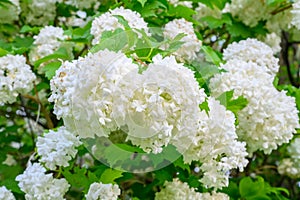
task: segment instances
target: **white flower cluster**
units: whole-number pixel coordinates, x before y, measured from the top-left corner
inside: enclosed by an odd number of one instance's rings
[[[287,9],[274,15],[270,15],[267,20],[266,27],[269,31],[270,32],[274,32],[278,35],[280,35],[282,34],[282,30],[287,31],[291,28],[291,23],[293,16],[291,12],[292,8],[287,8]]]
[[[223,52],[227,63],[222,66],[227,72],[219,74],[210,80],[210,87],[213,96],[218,96],[227,91],[234,90],[234,98],[243,95],[248,101],[248,105],[238,113],[239,124],[237,127],[237,132],[239,139],[247,143],[247,149],[250,155],[257,150],[262,150],[266,153],[270,153],[280,145],[287,142],[292,138],[295,128],[299,127],[298,111],[297,111],[294,98],[287,96],[284,91],[279,92],[275,88],[272,83],[275,71],[273,66],[274,61],[265,59],[269,53],[263,53],[259,54],[251,52],[252,50],[251,45],[248,51],[250,55],[255,55],[256,59],[252,59],[244,53],[238,45],[234,44],[233,46],[230,46],[231,50]],[[245,44],[243,41],[238,44]],[[233,49],[236,45],[237,49]],[[236,54],[232,52],[238,52]],[[244,57],[240,55],[245,55]]]
[[[197,134],[194,137],[186,151],[182,152],[184,161],[189,163],[193,160],[199,160],[203,163],[200,168],[204,174],[203,178],[200,181],[207,187],[221,188],[228,185],[229,181],[228,173],[232,168],[239,168],[242,172],[244,167],[248,164],[248,160],[244,158],[248,155],[246,151],[246,143],[237,141],[237,137],[234,122],[235,124],[235,118],[233,113],[229,111],[216,100],[211,97],[208,100],[209,111],[207,115],[205,111],[200,112],[200,122]],[[184,141],[184,138],[179,138],[178,145],[180,140]],[[180,145],[188,145],[184,142]]]
[[[39,199],[53,199],[60,200],[64,199],[63,197],[68,190],[69,186],[70,186],[65,179],[56,179],[52,177],[52,174],[45,174],[46,170],[46,169],[38,163],[33,163],[35,164],[30,164],[26,169],[23,174],[21,174],[16,177],[16,181],[19,181],[18,185],[20,188],[25,194],[25,198],[29,200]]]
[[[286,158],[281,161],[278,167],[278,170],[280,174],[284,174],[289,176],[292,178],[299,178],[300,176],[300,151],[299,147],[300,143],[300,138],[295,138],[289,145],[287,148],[289,158]]]
[[[190,1],[187,1],[173,0],[169,0],[169,2],[175,6],[175,7],[181,5],[179,6],[184,6],[190,8],[194,7],[193,6],[192,3],[194,2]]]
[[[61,166],[65,167],[69,166],[68,160],[69,161],[73,158],[74,158],[77,153],[77,149],[74,148],[78,147],[81,143],[78,137],[76,137],[71,133],[67,131],[65,127],[60,127],[57,131],[53,131],[51,130],[46,134],[42,137],[38,136],[36,144],[38,153],[41,157],[40,162],[45,164],[46,167],[52,170],[56,169],[56,166]]]
[[[141,75],[135,72],[131,73],[124,77],[120,83],[116,95],[120,97],[115,99],[115,107],[113,107],[113,115],[119,126],[128,126],[128,139],[134,144],[141,147],[144,151],[157,153],[161,152],[163,146],[167,146],[171,139],[180,134],[193,136],[197,129],[197,121],[194,121],[198,115],[199,111],[198,105],[204,101],[206,96],[203,89],[199,90],[199,87],[194,77],[193,72],[182,65],[177,63],[174,57],[167,57],[163,59],[161,56],[153,57],[153,62],[148,67],[146,71]]]
[[[251,27],[253,27],[257,25],[260,20],[266,20],[269,16],[268,11],[268,7],[266,2],[262,0],[263,1],[256,1],[254,4],[252,0],[232,0],[230,4],[229,4],[227,8],[232,15],[239,18],[242,22]]]
[[[198,13],[194,15],[194,18],[197,20],[201,20],[201,18],[208,16],[212,16],[212,17],[220,19],[222,15],[222,11],[219,9],[215,7],[213,9],[202,3],[198,3],[198,7],[194,10]]]
[[[119,195],[120,195],[121,191],[118,186],[117,184],[104,184],[100,182],[101,183],[92,183],[90,186],[88,193],[85,195],[86,199],[87,200],[117,200]]]
[[[88,14],[84,11],[79,10],[76,12],[71,12],[71,16],[69,17],[58,17],[59,22],[60,20],[60,25],[61,25],[65,24],[66,26],[83,27],[91,20],[91,17],[86,15]],[[82,1],[80,2],[84,2],[86,1]]]
[[[29,55],[30,61],[32,64],[36,61],[44,57],[54,53],[57,49],[58,50],[62,43],[62,41],[66,39],[66,37],[62,28],[58,27],[50,26],[45,26],[45,27],[41,29],[39,34],[35,36],[34,37],[34,42],[33,44],[35,45],[32,50],[31,50]]]
[[[144,20],[139,13],[136,12],[129,9],[124,9],[123,7],[119,7],[109,11],[94,19],[92,23],[91,32],[91,33],[94,37],[93,41],[92,42],[93,45],[98,44],[100,40],[103,32],[106,31],[113,31],[117,29],[118,28],[125,29],[124,27],[118,20],[115,16],[121,16],[127,21],[130,28],[135,29],[144,30],[147,34],[149,31],[147,25],[147,24]]]
[[[280,45],[281,41],[281,37],[275,33],[273,32],[274,33],[270,33],[266,35],[264,39],[264,43],[268,45],[272,48],[272,50],[274,53],[275,54],[279,53],[281,51],[281,47]]]
[[[0,104],[7,103],[11,103],[15,102],[17,97],[19,93],[26,93],[33,89],[33,83],[36,78],[29,65],[26,64],[26,58],[21,55],[7,55],[0,58],[0,77],[1,81],[0,82]]]
[[[228,60],[235,59],[242,60],[248,62],[250,61],[255,63],[260,66],[266,68],[265,71],[269,71],[267,72],[274,76],[275,76],[279,69],[279,65],[278,63],[279,59],[273,56],[274,53],[270,47],[264,43],[259,41],[256,39],[248,38],[248,39],[240,41],[241,42],[234,42],[227,47],[224,51],[223,58],[226,61],[230,61]]]
[[[58,114],[59,117],[63,117],[67,127],[83,138],[98,136],[108,136],[109,133],[117,128],[115,123],[111,116],[113,101],[113,95],[117,87],[116,86],[123,76],[132,71],[138,72],[138,66],[132,63],[132,60],[128,58],[123,54],[105,50],[92,54],[88,54],[85,58],[80,58],[72,63],[66,62],[62,65],[60,69],[56,71],[56,74],[51,81],[51,86],[52,94],[48,101],[55,102],[54,112]]]
[[[13,21],[15,21],[19,19],[19,15],[21,11],[20,4],[19,0],[10,0],[11,4],[3,2],[3,5],[4,3],[5,7],[0,6],[0,14],[1,12],[0,19],[0,23],[13,23]]]
[[[291,11],[292,15],[292,19],[291,24],[295,26],[296,28],[300,30],[300,0],[296,0],[292,5],[293,7]]]
[[[171,200],[169,199],[176,200],[181,200],[185,199],[188,200],[193,199],[210,200],[229,200],[229,196],[226,194],[222,193],[212,192],[212,194],[208,193],[202,193],[196,192],[194,188],[189,187],[188,183],[182,182],[177,178],[174,178],[172,182],[165,182],[164,187],[161,191],[156,193],[155,196],[155,200]]]
[[[97,10],[99,8],[100,4],[101,3],[97,0],[83,0],[85,1],[77,0],[61,0],[59,1],[63,1],[65,4],[75,6],[76,8],[83,9],[88,9],[93,7],[94,10]]]
[[[180,60],[184,59],[185,60],[190,61],[197,58],[197,57],[196,53],[199,52],[202,44],[203,43],[199,40],[194,32],[193,24],[192,23],[185,20],[186,19],[180,18],[182,19],[176,19],[167,23],[164,28],[164,32],[163,33],[165,38],[172,39],[174,39],[178,34],[182,33],[186,34],[180,41],[184,42],[180,48],[173,54]],[[165,49],[168,49],[168,46],[166,46]]]
[[[8,190],[5,186],[1,186],[3,187],[0,187],[0,200],[15,200],[15,198],[10,190]]]
[[[26,21],[26,23],[33,25],[45,25],[49,24],[50,21],[54,20],[54,19],[56,15],[56,4],[57,0],[31,0],[30,3],[26,4],[27,7],[22,10],[23,13]]]

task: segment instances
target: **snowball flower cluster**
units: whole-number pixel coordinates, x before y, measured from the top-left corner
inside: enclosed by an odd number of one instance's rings
[[[58,50],[62,43],[62,41],[66,39],[66,37],[62,28],[58,27],[50,26],[45,26],[45,27],[41,29],[39,34],[35,36],[34,37],[34,46],[29,55],[30,59],[30,61],[32,64],[36,61],[44,57],[54,53],[57,49]]]
[[[273,32],[274,33],[270,33],[266,35],[264,39],[264,43],[268,45],[272,48],[273,53],[276,54],[280,52],[281,51],[281,47],[280,45],[281,41],[281,37],[275,33]]]
[[[153,57],[153,63],[149,64],[146,71],[141,75],[134,71],[124,77],[118,86],[113,111],[113,115],[119,126],[127,126],[128,130],[128,139],[134,144],[141,147],[144,151],[149,152],[157,153],[161,152],[163,146],[167,146],[171,138],[178,134],[190,135],[193,136],[197,129],[197,123],[195,120],[199,111],[198,105],[204,101],[206,96],[203,89],[200,90],[192,71],[176,61],[173,56],[164,58],[160,56]]]
[[[247,143],[247,149],[250,155],[257,150],[262,150],[268,154],[280,145],[289,141],[292,137],[295,130],[299,125],[298,112],[296,108],[295,99],[286,95],[284,91],[279,92],[273,85],[274,74],[276,73],[275,69],[272,64],[274,59],[268,60],[261,57],[267,57],[268,53],[254,54],[251,45],[248,51],[241,51],[247,47],[242,48],[239,46],[246,42],[241,42],[229,47],[230,51],[224,50],[224,58],[229,61],[221,67],[227,71],[217,75],[210,80],[210,88],[213,96],[218,96],[227,91],[234,90],[234,97],[243,96],[248,100],[248,104],[245,108],[238,112],[239,125],[237,127],[237,132],[239,139]],[[248,59],[246,52],[256,56],[256,59]],[[234,48],[236,45],[237,49]]]
[[[296,0],[292,5],[292,7],[293,7],[291,11],[292,15],[292,19],[291,24],[295,26],[296,28],[300,30],[300,0]]]
[[[27,23],[33,25],[45,25],[49,24],[50,21],[54,20],[54,19],[56,15],[56,4],[57,0],[31,0],[30,3],[26,4],[26,7],[23,8],[22,12],[24,15],[26,22]]]
[[[242,60],[247,62],[251,61],[262,67],[266,68],[265,70],[269,73],[275,76],[279,69],[279,65],[278,63],[279,59],[273,56],[274,52],[273,51],[269,46],[262,42],[257,40],[257,39],[248,38],[248,39],[240,41],[241,42],[234,42],[227,47],[224,51],[223,58],[225,61],[229,61],[231,59],[235,59]]]
[[[100,40],[103,32],[106,31],[113,31],[119,28],[124,29],[126,29],[124,27],[118,20],[115,16],[122,16],[128,23],[131,29],[135,29],[144,30],[147,34],[149,31],[147,25],[147,24],[144,20],[139,13],[136,12],[129,9],[124,9],[123,7],[119,7],[109,11],[94,19],[92,23],[91,32],[91,33],[94,37],[93,41],[92,42],[93,45],[98,44]]]
[[[29,65],[26,64],[26,58],[22,55],[7,55],[0,58],[0,104],[7,103],[11,103],[15,102],[17,97],[19,93],[25,93],[30,92],[33,88],[33,83],[36,78]]]
[[[61,127],[56,131],[51,130],[46,134],[42,137],[39,136],[37,139],[37,144],[36,142],[37,150],[38,154],[41,156],[40,162],[45,163],[46,167],[52,170],[56,169],[56,166],[61,166],[65,167],[69,166],[68,160],[69,161],[73,158],[74,158],[77,153],[77,149],[74,149],[81,144],[78,137],[76,137],[71,133],[67,131],[65,127]]]
[[[5,186],[1,186],[3,187],[0,187],[0,200],[15,200],[15,198],[10,190],[8,190]]]
[[[299,178],[300,176],[300,151],[299,147],[300,143],[300,138],[295,138],[289,145],[287,148],[289,158],[286,158],[281,161],[278,167],[278,170],[280,174],[285,174],[293,178]]]
[[[52,94],[49,100],[55,102],[55,113],[58,113],[60,118],[62,116],[66,125],[71,131],[76,133],[82,138],[98,136],[108,136],[109,133],[117,128],[116,124],[112,118],[113,95],[117,87],[116,86],[121,79],[128,73],[132,71],[138,72],[138,66],[132,63],[132,60],[128,58],[123,54],[105,50],[92,54],[88,54],[87,56],[71,63],[67,62],[63,64],[51,81],[51,86]]]
[[[121,191],[118,186],[117,184],[104,184],[100,182],[101,183],[92,183],[90,186],[88,193],[85,195],[86,199],[87,200],[117,200],[119,195],[120,195]]]
[[[232,15],[239,18],[242,22],[251,27],[253,27],[257,25],[259,21],[267,19],[269,15],[268,12],[268,7],[266,2],[264,1],[256,1],[254,4],[252,0],[232,0],[228,7],[227,8]]]
[[[202,164],[200,167],[204,174],[203,178],[200,181],[207,187],[221,188],[229,185],[229,180],[228,171],[234,168],[239,168],[242,172],[244,167],[248,164],[248,160],[244,158],[248,155],[246,151],[246,143],[237,141],[237,137],[235,127],[235,118],[233,113],[229,111],[216,100],[211,97],[208,100],[209,111],[207,115],[205,111],[201,112],[199,116],[199,123],[198,132],[190,143],[186,144],[184,137],[186,136],[179,137],[176,146],[181,145],[187,145],[188,149],[182,152],[183,158],[186,163],[191,163],[192,160],[200,160]]]
[[[164,186],[165,187],[161,189],[161,191],[156,193],[155,196],[155,200],[168,200],[172,199],[173,200],[192,199],[211,200],[211,199],[222,200],[229,200],[229,196],[223,193],[221,193],[213,192],[212,194],[208,193],[202,193],[196,192],[194,188],[189,187],[189,186],[186,182],[181,182],[178,178],[174,178],[172,182],[165,182]]]
[[[15,21],[19,19],[19,15],[21,11],[20,4],[19,0],[10,0],[10,2],[11,4],[3,2],[0,3],[4,5],[5,6],[0,6],[0,13],[1,11],[0,20],[0,24],[3,23],[13,23],[13,21]]]
[[[182,45],[174,54],[179,60],[183,59],[189,61],[197,58],[197,57],[196,53],[200,51],[200,48],[202,44],[203,43],[199,40],[194,32],[193,24],[192,23],[185,20],[186,19],[180,18],[182,19],[176,19],[167,23],[164,28],[164,32],[163,33],[165,38],[170,39],[174,39],[178,34],[182,33],[186,34],[180,41],[184,42],[183,43]],[[165,49],[168,49],[168,46],[166,46]]]
[[[33,163],[35,164],[30,164],[26,169],[23,174],[17,176],[15,180],[19,182],[18,185],[20,188],[25,194],[25,198],[28,199],[52,199],[61,200],[65,199],[63,197],[68,190],[69,186],[70,186],[65,179],[56,179],[52,177],[52,174],[45,174],[46,170],[45,168],[38,163]]]
[[[206,5],[202,3],[198,3],[198,7],[194,10],[198,13],[194,15],[194,18],[197,20],[201,20],[201,18],[208,16],[212,16],[212,17],[220,19],[222,15],[222,11],[217,8],[218,7],[211,8]]]

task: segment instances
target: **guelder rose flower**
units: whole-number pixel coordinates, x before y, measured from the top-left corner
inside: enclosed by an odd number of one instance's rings
[[[161,152],[163,146],[167,146],[173,136],[179,134],[193,135],[197,128],[197,124],[195,118],[200,110],[198,105],[205,100],[206,95],[203,89],[200,90],[197,82],[192,71],[176,61],[173,56],[164,58],[158,56],[153,58],[153,61],[141,75],[134,71],[128,75],[124,76],[117,88],[118,88],[115,99],[115,105],[113,108],[113,116],[120,127],[126,126],[128,130],[128,139],[134,144],[141,147],[144,151],[149,152],[157,153]]]
[[[107,50],[103,50],[93,54],[88,54],[85,58],[80,58],[72,63],[67,62],[63,64],[51,81],[51,86],[52,94],[49,100],[55,102],[55,111],[59,117],[63,117],[66,127],[83,138],[98,136],[108,136],[110,132],[118,128],[111,115],[114,97],[113,97],[119,81],[128,73],[133,71],[138,72],[138,66],[132,63],[131,59],[127,58],[124,54],[112,52]]]
[[[2,2],[0,3],[4,5],[2,6],[1,4],[0,9],[1,14],[0,17],[0,24],[3,23],[10,23],[10,25],[14,21],[19,19],[19,15],[21,11],[20,4],[19,0],[10,0],[10,3]]]
[[[198,58],[197,57],[196,53],[200,51],[200,48],[202,44],[203,43],[199,40],[194,32],[193,23],[189,22],[182,18],[183,19],[176,19],[167,23],[165,26],[164,31],[163,33],[165,38],[174,39],[178,34],[182,33],[187,34],[180,40],[185,43],[181,44],[183,45],[173,54],[179,59],[192,60],[196,58]],[[167,46],[164,48],[166,49],[169,47]]]
[[[296,28],[300,30],[300,0],[297,0],[292,4],[293,8],[291,11],[292,15],[292,19],[291,24],[295,26]]]
[[[15,198],[10,190],[8,190],[5,186],[1,186],[3,187],[0,187],[0,200],[15,200]]]
[[[87,200],[117,200],[119,195],[121,194],[121,190],[119,188],[117,184],[104,184],[100,182],[101,183],[92,183],[90,186],[88,193],[85,195],[86,199]]]
[[[69,186],[70,186],[65,179],[56,179],[52,177],[52,174],[45,174],[46,170],[44,167],[43,167],[38,163],[33,163],[35,164],[30,164],[26,169],[23,174],[17,176],[15,180],[19,182],[18,185],[20,188],[25,194],[25,198],[28,199],[50,199],[61,200],[65,199],[63,197],[68,190]]]
[[[227,47],[224,51],[223,60],[228,61],[231,59],[237,59],[241,60],[246,61],[246,62],[251,61],[262,67],[266,67],[265,71],[266,71],[274,76],[275,76],[278,71],[279,67],[279,63],[278,65],[279,59],[275,57],[274,58],[274,53],[272,49],[267,45],[265,43],[261,42],[256,39],[252,39],[248,38],[250,39],[239,41],[241,42],[234,42]]]
[[[41,157],[40,162],[45,163],[46,167],[52,170],[56,169],[56,166],[61,166],[65,167],[69,166],[68,160],[69,161],[73,158],[74,158],[77,153],[77,149],[74,149],[81,144],[78,137],[76,137],[71,133],[67,131],[65,127],[60,127],[57,131],[53,131],[51,130],[46,134],[42,137],[39,136],[37,139],[37,144],[36,142],[37,150],[38,153]]]
[[[138,29],[143,30],[147,33],[149,34],[149,31],[146,23],[139,13],[136,12],[129,9],[124,9],[123,7],[119,7],[109,11],[94,19],[92,23],[91,32],[92,35],[94,35],[94,38],[92,42],[93,45],[98,44],[100,40],[103,32],[106,31],[113,31],[117,29],[118,28],[125,29],[123,25],[122,24],[118,22],[118,20],[114,15],[118,16],[118,15],[123,17],[128,23],[129,26],[133,29]]]
[[[185,140],[186,135],[179,135],[182,137],[176,137],[177,141],[175,145],[182,154],[185,162],[190,164],[193,160],[202,162],[200,169],[203,171],[204,175],[200,181],[207,187],[221,188],[227,186],[229,182],[229,172],[231,169],[238,168],[242,171],[249,161],[245,158],[248,154],[246,151],[246,143],[237,141],[237,137],[235,127],[235,118],[233,113],[229,111],[216,100],[211,97],[208,100],[209,111],[207,115],[205,111],[199,112],[199,126],[197,130],[198,132],[190,142],[188,146]],[[182,148],[184,151],[180,151]]]
[[[187,183],[183,182],[181,182],[178,178],[174,178],[172,182],[168,182],[166,181],[164,185],[164,188],[161,189],[161,191],[156,193],[155,196],[155,200],[170,200],[170,199],[174,200],[191,199],[195,200],[193,199],[210,200],[214,199],[221,200],[229,200],[229,196],[226,194],[222,193],[212,192],[212,194],[208,193],[202,193],[196,192],[194,188],[189,187]]]
[[[297,110],[294,98],[286,95],[284,91],[278,92],[273,85],[273,73],[271,76],[269,69],[258,65],[250,61],[248,62],[241,60],[232,59],[222,66],[227,72],[215,75],[215,77],[210,80],[210,87],[212,95],[216,97],[227,91],[234,90],[234,99],[242,95],[248,100],[248,104],[245,108],[238,112],[239,125],[237,127],[237,133],[239,137],[239,140],[247,142],[247,149],[250,155],[257,150],[262,150],[268,154],[282,144],[287,142],[292,138],[295,128],[299,127],[298,111]]]
[[[0,104],[7,103],[11,103],[15,102],[17,97],[19,93],[25,93],[30,92],[33,88],[33,83],[36,78],[35,74],[31,70],[30,66],[26,64],[26,58],[22,55],[7,55],[0,58]]]

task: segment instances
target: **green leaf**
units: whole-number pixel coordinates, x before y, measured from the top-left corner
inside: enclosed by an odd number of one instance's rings
[[[7,50],[3,49],[0,47],[0,57],[7,55],[9,52]]]
[[[34,63],[34,67],[36,68],[40,66],[40,64],[41,64],[50,60],[55,59],[62,59],[66,60],[70,58],[69,57],[68,53],[66,49],[62,47],[63,48],[60,48],[52,54],[44,57],[38,60]]]
[[[42,71],[45,72],[45,76],[50,80],[55,74],[56,71],[61,65],[62,64],[61,61],[55,61],[53,62],[52,62],[46,65],[42,68]]]
[[[28,25],[24,25],[24,27],[23,25],[20,31],[20,33],[26,33],[30,32],[31,33],[36,34],[40,31],[40,27],[32,27]]]
[[[211,62],[218,66],[222,63],[222,60],[221,59],[215,51],[209,46],[201,46],[201,49],[204,51],[206,60],[209,62]]]
[[[146,0],[137,0],[142,6],[143,8],[145,4],[147,1],[148,0]]]
[[[62,172],[63,175],[66,179],[73,187],[82,188],[86,191],[88,190],[90,183],[90,182],[87,176],[86,177],[87,169],[85,168],[75,167],[74,170],[74,172],[72,173],[69,171],[65,169]]]
[[[236,113],[242,109],[247,106],[248,102],[248,100],[242,96],[237,97],[239,98],[233,99],[232,100],[233,96],[234,90],[229,91],[225,92],[218,97],[217,100],[219,100],[221,104],[225,106],[227,109],[228,110],[232,111],[236,116],[238,114]]]
[[[192,16],[196,14],[196,12],[192,9],[185,6],[179,5],[175,7],[171,5],[169,8],[168,14],[177,18],[184,18],[189,21],[193,21],[193,20]]]
[[[178,167],[184,170],[188,170],[187,171],[189,174],[191,172],[190,167],[190,165],[189,164],[185,164],[183,160],[183,158],[181,155],[177,160],[173,162],[174,166],[177,167]]]
[[[114,169],[108,168],[110,169],[106,169],[103,173],[100,178],[100,181],[105,184],[111,183],[115,183],[115,181],[116,179],[121,177],[123,176],[122,173],[124,172],[120,171]]]
[[[230,14],[223,14],[221,19],[216,18],[212,16],[208,16],[201,18],[201,20],[206,22],[208,24],[209,28],[213,29],[222,27],[224,23],[225,24],[232,25],[232,21],[229,15]]]

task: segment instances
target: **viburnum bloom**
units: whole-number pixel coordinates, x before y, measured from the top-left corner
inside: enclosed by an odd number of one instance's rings
[[[197,58],[197,57],[196,53],[200,51],[200,48],[203,42],[199,40],[194,32],[193,24],[192,23],[185,20],[186,19],[180,18],[182,19],[174,19],[174,20],[167,23],[164,28],[164,32],[163,33],[165,38],[172,39],[174,39],[178,34],[182,33],[186,34],[180,41],[184,42],[183,43],[181,47],[177,50],[174,53],[177,59],[181,60],[185,60],[189,61]],[[165,49],[168,49],[168,46],[166,46]]]
[[[93,20],[91,29],[91,33],[94,37],[93,41],[92,42],[93,45],[98,44],[100,40],[103,32],[106,31],[113,31],[119,28],[124,29],[126,29],[124,27],[118,20],[115,16],[121,16],[127,21],[130,28],[134,30],[135,29],[143,30],[147,33],[149,34],[149,31],[146,23],[139,13],[136,12],[129,9],[124,9],[124,7],[120,7],[109,11],[97,17]]]
[[[4,186],[0,187],[0,200],[15,200],[15,198],[11,191],[9,190]]]
[[[232,0],[230,4],[229,4],[227,8],[231,14],[239,19],[245,24],[251,27],[255,27],[258,23],[259,21],[267,19],[269,17],[268,6],[266,2],[264,1],[257,1],[254,3],[250,0]]]
[[[157,153],[161,152],[163,146],[167,146],[171,138],[178,134],[193,135],[197,128],[197,122],[195,118],[200,110],[198,105],[205,100],[206,95],[204,89],[200,89],[192,71],[176,61],[174,56],[163,58],[159,55],[153,58],[153,63],[149,64],[146,70],[141,74],[136,73],[135,71],[123,77],[118,86],[113,108],[113,116],[119,127],[125,126],[128,131],[127,141],[129,140],[134,144],[141,147],[144,151],[149,152]]]
[[[65,194],[68,190],[70,186],[64,178],[60,179],[56,179],[52,177],[52,174],[46,174],[46,169],[38,163],[31,164],[30,162],[30,164],[23,173],[17,176],[15,180],[19,182],[18,185],[20,188],[25,194],[25,198],[28,199],[48,199],[63,200]]]
[[[299,178],[300,176],[300,151],[299,147],[300,143],[300,138],[296,138],[288,145],[287,150],[289,158],[284,158],[280,163],[278,167],[278,171],[280,174],[284,174],[289,176],[292,178]]]
[[[63,46],[70,51],[71,50],[71,46],[69,46],[62,42],[68,37],[64,35],[64,33],[63,29],[59,27],[50,26],[46,26],[40,30],[39,34],[33,37],[34,39],[33,45],[34,43],[34,45],[29,54],[29,58],[31,63],[34,64],[34,62],[44,57],[54,53],[58,49]],[[42,71],[42,66],[40,66],[39,69],[39,73],[43,72]]]
[[[276,54],[280,52],[281,51],[281,47],[280,45],[281,41],[281,37],[275,33],[273,32],[268,34],[267,34],[264,39],[263,42],[269,46],[270,46],[274,54]]]
[[[295,128],[299,127],[298,111],[297,110],[294,98],[286,95],[286,92],[276,90],[273,85],[273,73],[271,76],[269,69],[258,65],[251,61],[247,62],[240,60],[232,59],[222,66],[227,72],[215,75],[215,77],[210,80],[210,88],[213,96],[217,97],[227,91],[235,90],[233,99],[243,95],[248,101],[248,105],[240,111],[238,113],[238,119],[239,123],[237,128],[238,139],[247,143],[247,150],[250,155],[257,150],[261,150],[268,154],[282,144],[289,142],[295,132]]]
[[[10,24],[19,19],[19,15],[21,11],[20,3],[19,0],[10,0],[9,3],[8,3],[4,1],[0,3],[3,5],[0,5],[0,14],[1,12],[0,19],[0,24],[3,23],[8,23]]]
[[[29,65],[26,64],[26,58],[22,55],[7,55],[0,58],[0,104],[7,103],[12,103],[16,101],[17,96],[21,93],[21,94],[29,92],[33,89],[33,82],[35,81],[36,77],[32,71]]]
[[[275,76],[279,69],[279,63],[278,65],[279,59],[275,57],[274,58],[274,53],[272,49],[269,46],[262,42],[252,38],[247,38],[249,39],[239,41],[238,43],[234,42],[227,47],[224,51],[223,58],[226,62],[232,59],[236,59],[248,62],[249,61],[251,61],[262,67],[266,68],[265,71],[266,71],[274,76]]]
[[[186,182],[181,182],[178,178],[174,178],[171,182],[165,182],[164,186],[159,192],[155,193],[155,200],[171,200],[169,199],[176,200],[180,200],[185,199],[190,200],[194,199],[209,200],[213,199],[222,200],[229,200],[229,196],[227,194],[214,192],[210,193],[202,193],[196,192],[194,188],[190,187],[189,186]]]
[[[41,156],[40,161],[41,163],[45,163],[46,167],[52,170],[56,169],[56,166],[61,166],[65,167],[69,166],[68,160],[69,161],[73,158],[74,158],[77,153],[77,151],[76,147],[78,147],[81,143],[78,137],[76,137],[71,133],[67,131],[65,127],[61,127],[56,131],[50,130],[49,133],[45,134],[42,138],[40,135],[37,139],[37,144],[36,142],[37,150],[38,154]]]
[[[293,8],[292,9],[290,12],[292,13],[292,19],[291,24],[295,26],[296,28],[300,30],[300,0],[295,0],[295,1],[292,5]]]
[[[132,71],[138,72],[138,66],[132,63],[132,60],[121,53],[111,52],[113,51],[103,50],[94,54],[90,53],[83,58],[80,58],[72,63],[66,62],[56,72],[56,74],[51,81],[51,86],[52,94],[49,100],[55,102],[56,113],[63,117],[66,127],[71,131],[77,134],[82,138],[98,136],[108,136],[110,132],[116,130],[117,126],[111,115],[113,103],[113,94],[114,94],[119,81],[128,73]]]
[[[87,200],[117,200],[119,195],[121,194],[121,190],[119,188],[117,184],[104,184],[100,182],[101,183],[93,183],[90,185],[88,193],[85,195],[86,199]]]
[[[210,96],[207,101],[209,109],[208,113],[202,111],[199,115],[199,126],[197,130],[197,133],[189,145],[182,153],[184,162],[189,163],[192,161],[199,161],[203,164],[199,167],[203,173],[203,177],[200,181],[207,187],[221,188],[229,185],[229,171],[238,167],[241,172],[248,163],[248,160],[245,158],[248,154],[246,150],[246,143],[237,141],[238,136],[237,136],[235,128],[235,118],[233,113],[229,111],[215,99]],[[187,146],[186,142],[179,143],[185,140],[183,135],[177,138],[178,142],[176,144],[177,149],[183,149],[178,147],[179,145]]]

